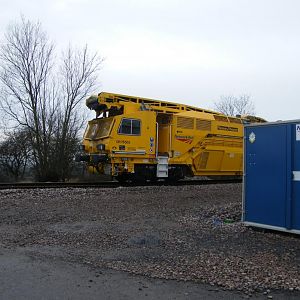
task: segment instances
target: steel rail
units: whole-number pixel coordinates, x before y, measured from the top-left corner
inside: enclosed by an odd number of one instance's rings
[[[148,186],[175,186],[198,185],[225,184],[234,183],[241,183],[242,181],[241,179],[219,180],[213,180],[209,179],[207,180],[182,180],[174,182],[158,181],[154,183],[153,182],[141,183],[136,183],[130,182],[122,183],[115,181],[88,182],[52,182],[18,183],[0,183],[0,190],[9,189],[35,189],[58,188],[110,188],[125,187]]]

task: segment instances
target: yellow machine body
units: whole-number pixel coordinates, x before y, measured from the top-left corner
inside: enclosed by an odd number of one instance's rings
[[[96,111],[96,118],[90,121],[84,135],[83,144],[84,153],[78,160],[87,162],[89,171],[111,175],[120,180],[132,179],[137,180],[156,180],[160,178],[171,179],[180,179],[186,176],[242,176],[243,164],[243,123],[251,121],[261,122],[265,120],[255,117],[241,118],[229,117],[219,113],[186,105],[162,101],[123,95],[102,92],[97,97],[93,96],[87,99],[87,106]]]

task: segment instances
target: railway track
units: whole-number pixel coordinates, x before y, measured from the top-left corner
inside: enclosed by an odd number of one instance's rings
[[[160,181],[153,183],[138,184],[129,182],[125,183],[121,183],[116,181],[89,182],[48,182],[24,183],[0,183],[0,190],[7,189],[35,189],[58,188],[113,188],[122,187],[145,186],[173,186],[196,185],[223,184],[236,183],[241,183],[242,181],[241,179],[219,180],[209,180],[182,180],[175,182],[170,182]]]

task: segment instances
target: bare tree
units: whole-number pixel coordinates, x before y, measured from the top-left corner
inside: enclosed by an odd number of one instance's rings
[[[6,114],[10,116],[17,124],[29,130],[37,174],[40,179],[46,177],[49,170],[49,158],[48,154],[49,142],[52,132],[52,126],[48,125],[53,123],[51,119],[54,115],[56,106],[53,88],[50,75],[51,74],[53,51],[54,46],[49,41],[45,33],[42,31],[40,23],[32,23],[22,18],[21,23],[10,25],[5,36],[5,41],[2,45],[0,51],[1,66],[0,79],[4,86],[4,93],[2,97],[2,107]]]
[[[244,94],[237,97],[232,95],[222,96],[221,95],[220,100],[214,103],[214,109],[224,114],[229,116],[244,115],[254,115],[255,113],[254,103],[251,100],[251,99],[250,95]]]
[[[76,109],[81,100],[89,93],[94,86],[101,61],[96,54],[90,55],[86,46],[83,50],[73,50],[71,45],[63,57],[61,69],[54,64],[54,46],[42,29],[40,23],[33,23],[22,18],[20,23],[10,24],[0,49],[0,80],[3,85],[3,92],[1,96],[1,106],[6,115],[10,117],[14,124],[21,126],[29,131],[36,173],[39,180],[64,179],[66,166],[64,161],[66,157],[70,157],[70,153],[66,154],[70,149],[69,143],[73,144],[69,140],[76,139],[78,131],[82,123],[82,118]]]
[[[12,132],[7,133],[5,138],[0,144],[0,165],[3,171],[7,177],[13,177],[16,182],[23,177],[31,157],[31,149],[30,138],[27,130],[15,130]]]
[[[82,49],[74,49],[70,46],[63,55],[63,62],[60,68],[61,84],[60,95],[64,101],[61,101],[60,112],[58,120],[58,139],[59,143],[57,152],[61,161],[60,174],[61,179],[64,180],[69,175],[70,169],[73,159],[73,154],[78,145],[78,141],[77,136],[85,121],[83,114],[77,111],[82,101],[91,91],[94,87],[97,81],[97,73],[100,68],[102,61],[97,54],[90,54],[87,45]]]

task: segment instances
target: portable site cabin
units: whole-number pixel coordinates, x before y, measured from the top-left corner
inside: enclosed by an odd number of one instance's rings
[[[243,198],[243,221],[247,225],[296,233],[300,234],[300,120],[292,121],[255,124],[246,125],[244,129],[244,175]]]

